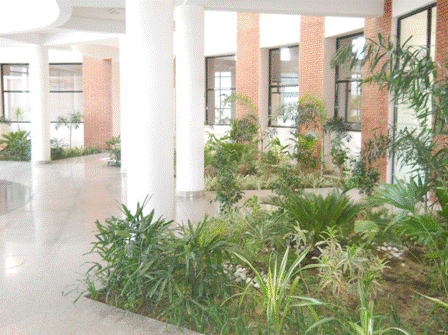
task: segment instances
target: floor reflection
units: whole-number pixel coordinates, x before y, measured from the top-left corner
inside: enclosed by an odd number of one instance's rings
[[[199,197],[193,198],[180,197],[176,197],[176,222],[179,224],[185,224],[189,221],[197,223],[204,220],[205,216],[211,216],[215,215],[218,211],[218,204],[212,200],[214,200],[214,195],[210,192],[205,192],[205,194]]]
[[[23,184],[18,183],[4,180],[0,180],[0,215],[2,215],[13,211],[23,206],[30,200],[31,194],[31,189]]]

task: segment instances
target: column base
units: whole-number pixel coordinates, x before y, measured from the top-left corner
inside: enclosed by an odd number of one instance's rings
[[[36,166],[48,164],[52,163],[52,160],[45,160],[43,161],[33,161],[32,164]]]
[[[201,198],[205,196],[205,191],[203,190],[199,191],[177,191],[176,193],[176,197],[182,198],[193,199]]]

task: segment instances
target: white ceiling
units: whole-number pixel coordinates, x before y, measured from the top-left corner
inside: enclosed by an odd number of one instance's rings
[[[109,39],[114,36],[125,33],[125,0],[44,0],[49,4],[56,2],[59,6],[59,17],[55,20],[40,24],[33,29],[29,28],[22,32],[18,32],[16,28],[6,34],[5,25],[1,26],[0,34],[2,38],[29,43],[43,43],[48,45],[57,46],[67,45],[74,42],[75,38],[81,34],[92,35],[96,41],[103,39]],[[330,16],[368,17],[381,16],[383,12],[384,0],[174,0],[176,5],[182,4],[203,6],[207,10],[292,14]],[[16,1],[18,12],[23,12],[27,8],[22,2],[37,0],[16,0],[10,3],[12,7]],[[0,13],[0,22],[7,17],[10,13],[4,11]],[[37,17],[39,12],[30,13]]]

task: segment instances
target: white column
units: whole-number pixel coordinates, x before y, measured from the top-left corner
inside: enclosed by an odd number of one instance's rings
[[[48,48],[41,45],[31,45],[32,54],[33,53],[29,68],[30,87],[31,97],[31,120],[32,124],[31,139],[31,159],[33,163],[45,163],[51,161],[50,146],[50,119],[48,107],[49,105],[49,75]]]
[[[201,193],[204,189],[204,132],[205,110],[205,78],[204,45],[204,7],[183,5],[176,8],[176,136],[176,190],[178,194],[189,197]]]
[[[126,153],[130,164],[126,164],[127,174],[127,194],[128,206],[134,211],[137,202],[142,202],[148,194],[151,198],[146,208],[146,213],[155,208],[155,215],[171,219],[175,218],[174,159],[174,137],[175,133],[174,114],[174,67],[173,60],[174,0],[133,0],[127,2],[126,13],[126,28],[128,56],[125,60],[127,81],[126,88],[126,105],[127,143],[125,148],[131,148],[130,152]]]
[[[120,123],[121,155],[121,171],[123,174],[127,173],[128,159],[128,154],[130,150],[127,145],[128,143],[128,139],[127,126],[128,116],[126,110],[127,93],[126,89],[127,85],[127,75],[126,70],[129,65],[129,61],[133,61],[132,60],[131,56],[128,61],[128,51],[126,47],[126,35],[121,35],[119,38],[119,50],[120,72]]]

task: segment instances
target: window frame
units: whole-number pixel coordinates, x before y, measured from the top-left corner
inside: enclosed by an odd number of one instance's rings
[[[4,66],[27,66],[27,70],[26,74],[29,79],[29,63],[1,63],[0,66],[0,77],[1,75],[0,82],[1,80],[0,85],[1,85],[0,90],[1,96],[2,94],[1,101],[1,115],[4,119],[5,115],[5,93],[30,93],[30,90],[4,90]],[[32,121],[11,121],[14,123],[29,123]]]
[[[272,96],[271,92],[272,88],[276,88],[280,89],[286,87],[298,87],[300,90],[300,83],[299,70],[298,73],[298,81],[297,85],[288,84],[272,85],[272,71],[271,64],[272,56],[271,56],[274,51],[278,51],[285,48],[297,48],[299,56],[300,54],[300,47],[298,43],[293,45],[289,45],[281,46],[274,48],[270,48],[268,54],[268,111],[268,127],[281,128],[294,128],[293,126],[277,125],[272,125]],[[299,60],[297,64],[299,67]]]
[[[345,123],[349,125],[349,130],[354,131],[361,131],[361,122],[352,122],[348,121],[348,111],[349,103],[348,105],[350,89],[350,84],[357,82],[361,85],[362,80],[362,76],[359,80],[347,79],[339,79],[339,64],[335,68],[335,80],[334,113],[334,117],[343,117]],[[343,115],[340,115],[339,104],[339,84],[345,84],[345,110],[343,111]],[[358,32],[352,34],[341,36],[336,38],[336,52],[338,52],[341,41],[347,39],[364,36],[364,32]],[[362,98],[362,87],[359,85],[360,95]]]
[[[235,61],[235,67],[236,65],[236,54],[224,54],[226,55],[210,56],[205,57],[205,125],[212,126],[227,126],[231,124],[221,124],[213,122],[213,123],[209,121],[210,116],[209,111],[209,100],[208,93],[210,92],[214,92],[222,90],[221,88],[219,89],[213,88],[209,88],[209,79],[208,81],[209,69],[208,60],[213,59],[230,57],[234,57]],[[231,90],[232,94],[236,92],[236,76],[235,78],[235,87],[230,87],[230,92]],[[235,71],[235,77],[236,75],[236,69]],[[214,122],[217,119],[215,118]]]

